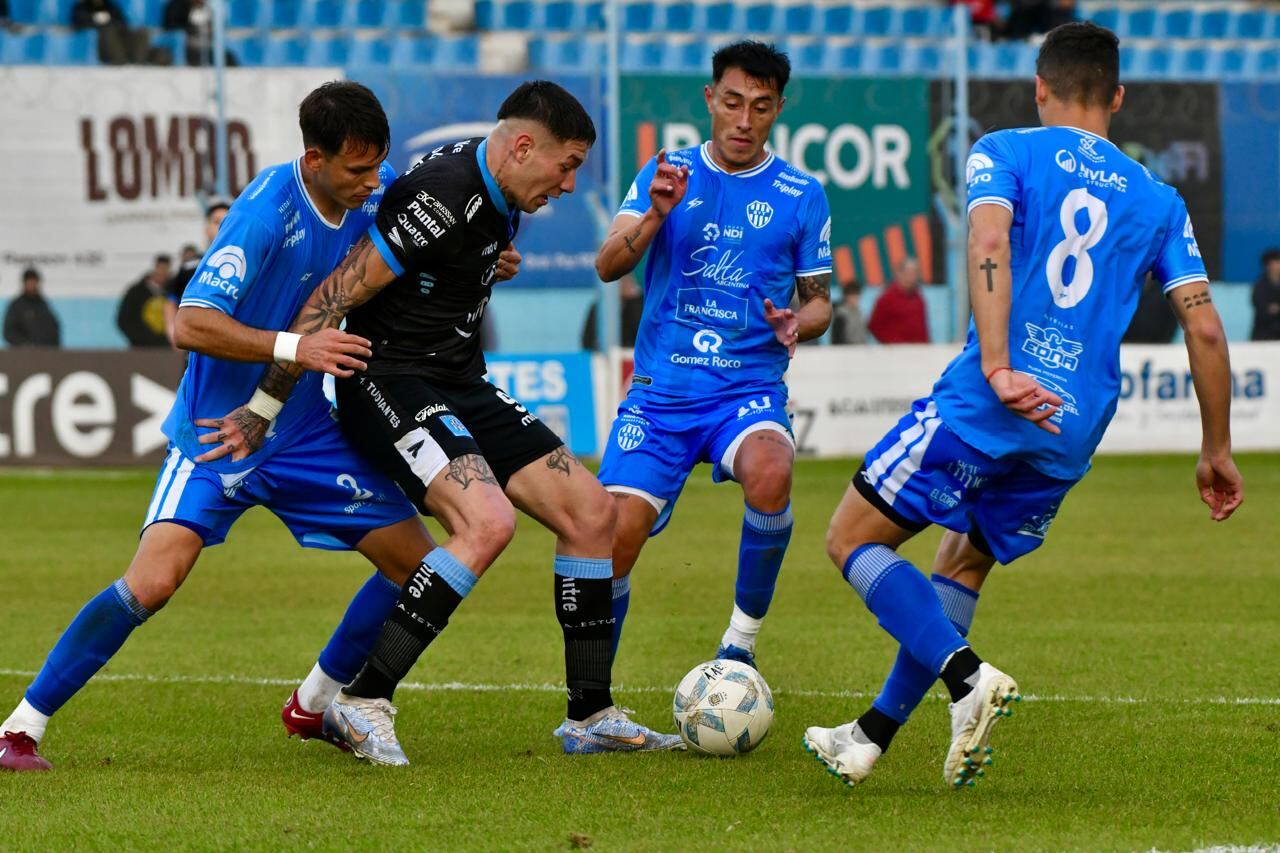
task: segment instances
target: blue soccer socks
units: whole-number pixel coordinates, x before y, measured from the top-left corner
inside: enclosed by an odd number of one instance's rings
[[[401,587],[376,570],[352,599],[340,623],[318,659],[319,665],[326,675],[341,685],[349,683],[356,675],[372,649],[401,592]],[[327,707],[327,701],[317,711]]]
[[[882,544],[866,544],[853,551],[843,569],[845,579],[863,599],[882,627],[904,647],[909,654],[933,673],[940,673],[944,665],[953,654],[967,645],[945,614],[934,587],[924,575],[892,549]]]
[[[41,713],[52,717],[121,647],[132,631],[152,615],[135,597],[122,577],[98,594],[83,607],[57,642],[25,695],[26,700]]]

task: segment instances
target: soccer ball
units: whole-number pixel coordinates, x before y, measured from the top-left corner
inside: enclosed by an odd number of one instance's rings
[[[774,705],[769,687],[757,670],[741,662],[719,659],[698,665],[685,676],[676,690],[673,706],[674,721],[685,743],[693,750],[711,755],[732,756],[749,752],[765,738],[772,722]]]

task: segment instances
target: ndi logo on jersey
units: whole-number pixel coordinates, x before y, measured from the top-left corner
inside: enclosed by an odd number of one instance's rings
[[[702,230],[702,234],[705,241],[710,242],[715,242],[719,237],[721,232],[717,223],[709,222],[704,225]]]
[[[748,221],[754,228],[759,229],[764,228],[771,220],[774,211],[771,205],[766,202],[760,200],[756,200],[747,205],[746,209]]]
[[[695,333],[692,342],[694,347],[698,352],[705,353],[718,353],[723,343],[723,338],[712,330],[702,329]]]
[[[643,428],[637,424],[633,423],[624,423],[619,429],[616,438],[616,442],[620,448],[624,452],[633,450],[639,447],[645,439],[646,434]]]
[[[967,161],[966,170],[966,184],[971,187],[980,182],[990,182],[993,177],[989,174],[982,174],[994,168],[994,163],[988,155],[979,152],[971,155]]]
[[[1079,366],[1079,356],[1084,350],[1084,343],[1066,339],[1057,328],[1042,328],[1029,322],[1024,324],[1029,336],[1022,345],[1022,351],[1037,359],[1048,368],[1061,369],[1074,372]]]

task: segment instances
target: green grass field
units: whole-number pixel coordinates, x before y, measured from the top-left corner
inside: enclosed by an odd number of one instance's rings
[[[483,849],[849,849],[1188,850],[1216,845],[1280,844],[1280,525],[1280,455],[1241,456],[1247,503],[1230,523],[1213,525],[1195,495],[1190,457],[1105,458],[1066,502],[1045,547],[988,582],[972,635],[977,651],[1017,677],[1027,700],[995,732],[995,769],[975,790],[947,791],[939,771],[949,735],[944,699],[927,699],[866,784],[851,792],[830,777],[799,746],[806,725],[843,723],[861,712],[881,683],[895,649],[824,557],[822,532],[853,468],[849,462],[801,462],[795,479],[796,532],[759,651],[778,708],[772,733],[756,753],[730,761],[679,754],[566,757],[549,734],[563,716],[561,643],[551,598],[551,537],[526,518],[514,542],[398,693],[400,737],[414,764],[401,770],[365,766],[325,745],[287,740],[277,714],[292,685],[306,673],[367,569],[358,556],[301,550],[268,512],[254,510],[234,529],[229,543],[209,551],[172,604],[133,636],[116,660],[56,717],[41,749],[57,766],[53,774],[0,775],[6,827],[0,847],[43,850],[69,847]],[[147,472],[0,475],[4,547],[0,551],[0,715],[6,715],[77,608],[124,571],[155,474]],[[680,677],[714,650],[730,610],[741,502],[739,493],[698,472],[691,479],[669,530],[651,544],[636,572],[631,615],[615,675],[615,697],[645,722],[669,729],[671,691]],[[937,533],[927,531],[903,551],[928,566]]]

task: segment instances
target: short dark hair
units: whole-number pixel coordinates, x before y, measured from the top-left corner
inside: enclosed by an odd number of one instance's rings
[[[33,278],[38,281],[43,278],[37,269],[33,267],[29,267],[24,269],[22,275],[22,281],[25,282]]]
[[[1036,72],[1058,99],[1069,102],[1078,102],[1088,106],[1105,106],[1110,104],[1119,87],[1119,40],[1113,32],[1091,22],[1070,22],[1050,30],[1041,47],[1037,59]]]
[[[714,53],[712,61],[713,83],[719,83],[725,73],[732,68],[740,68],[749,78],[772,84],[781,96],[789,80],[792,67],[787,54],[777,49],[774,45],[752,40],[742,40],[722,47]]]
[[[160,254],[154,257],[154,261],[155,265],[172,265],[172,257],[168,254]]]
[[[205,214],[206,218],[210,217],[216,212],[220,210],[229,210],[231,203],[225,199],[221,198],[217,198],[209,202],[206,208]]]
[[[1261,257],[1261,262],[1263,266],[1265,266],[1274,261],[1280,261],[1280,248],[1273,248],[1275,247],[1266,249]]]
[[[558,84],[545,80],[533,80],[522,83],[504,100],[497,113],[497,120],[514,119],[524,119],[536,122],[544,127],[561,142],[580,141],[590,147],[596,142],[596,130],[590,115],[576,97]]]
[[[358,83],[350,81],[333,81],[322,85],[313,91],[302,101],[299,111],[299,122],[305,147],[318,149],[327,156],[339,155],[348,143],[357,148],[369,147],[379,152],[386,151],[390,143],[390,132],[387,118],[378,99],[370,89]]]

